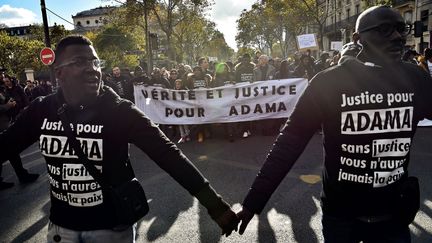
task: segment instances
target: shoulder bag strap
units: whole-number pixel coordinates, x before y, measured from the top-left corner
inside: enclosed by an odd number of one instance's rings
[[[70,144],[74,150],[80,160],[84,166],[88,171],[93,178],[103,187],[101,188],[106,188],[110,186],[108,185],[107,185],[103,179],[102,173],[89,161],[87,157],[83,152],[81,148],[80,143],[76,138],[76,137],[72,131],[69,120],[68,119],[65,111],[67,106],[68,105],[64,104],[58,109],[57,113],[61,119],[64,130],[68,138]]]

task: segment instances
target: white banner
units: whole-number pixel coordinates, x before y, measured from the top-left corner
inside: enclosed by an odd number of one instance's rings
[[[139,85],[134,85],[134,93],[136,105],[154,122],[160,124],[193,124],[220,123],[246,121],[274,118],[286,118],[290,116],[298,99],[303,92],[307,85],[308,81],[302,78],[294,78],[296,79],[273,80],[250,83],[245,82],[237,84],[208,89],[182,90],[175,90],[165,89],[158,87]]]

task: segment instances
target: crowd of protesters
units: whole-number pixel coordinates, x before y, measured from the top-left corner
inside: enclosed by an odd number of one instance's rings
[[[213,62],[204,57],[199,58],[195,67],[181,63],[170,69],[163,67],[155,67],[151,73],[147,74],[139,65],[131,73],[128,68],[122,70],[118,67],[114,67],[110,73],[104,75],[104,82],[111,87],[122,97],[134,101],[133,85],[138,83],[146,85],[160,87],[169,89],[186,90],[205,88],[212,88],[244,82],[249,82],[295,78],[305,78],[309,80],[319,72],[344,61],[348,56],[355,57],[361,49],[357,36],[353,36],[353,41],[344,45],[341,51],[324,52],[316,59],[310,50],[295,53],[292,57],[286,59],[278,58],[272,58],[257,51],[253,57],[249,54],[244,54],[235,62]],[[232,142],[237,138],[247,138],[254,132],[264,135],[276,135],[286,119],[269,119],[271,120],[220,124],[168,126],[161,125],[162,130],[172,137],[179,137],[178,143],[184,143],[195,139],[199,142],[203,142],[206,138],[210,138],[218,127],[222,128],[225,138]],[[426,48],[424,56],[412,50],[408,50],[404,56],[404,60],[423,67],[429,73],[432,68],[432,50]]]
[[[51,93],[52,89],[49,83],[44,81],[39,83],[27,79],[24,89],[20,84],[17,79],[8,75],[6,69],[0,68],[0,133],[9,127],[11,123],[13,123],[19,115],[29,104],[32,100],[39,96],[44,96]],[[16,154],[8,158],[21,184],[22,183],[30,183],[36,181],[39,175],[34,173],[29,173],[23,166],[21,158],[19,154]],[[3,181],[2,175],[2,164],[0,164],[0,190],[6,189],[14,186],[14,182]]]
[[[142,84],[170,89],[185,90],[204,88],[212,88],[244,82],[249,82],[295,78],[305,78],[309,80],[319,72],[337,64],[341,62],[348,56],[356,56],[360,51],[362,46],[358,44],[358,38],[353,35],[353,41],[344,45],[341,51],[324,52],[316,59],[310,50],[303,52],[297,52],[291,57],[284,59],[278,57],[272,58],[258,51],[252,56],[246,53],[239,57],[236,62],[213,62],[204,57],[198,58],[196,67],[181,63],[170,69],[163,67],[155,67],[149,75],[142,67],[138,66],[132,72],[128,69],[121,69],[117,66],[103,75],[104,82],[123,98],[134,101],[133,84]],[[285,119],[271,119],[262,121],[201,125],[183,125],[179,126],[171,125],[161,125],[162,129],[173,138],[178,137],[178,142],[183,143],[195,139],[199,142],[203,142],[207,138],[211,138],[216,127],[221,127],[224,132],[224,136],[231,142],[238,138],[248,138],[253,132],[265,135],[277,135]],[[15,119],[19,112],[38,96],[45,96],[53,92],[53,87],[49,81],[43,79],[34,81],[28,80],[24,83],[20,83],[16,78],[6,75],[0,83],[0,88],[6,91],[6,96],[16,101],[15,107],[9,111],[11,122]],[[432,73],[432,49],[426,48],[423,56],[412,50],[407,50],[402,60],[421,66],[427,72]]]

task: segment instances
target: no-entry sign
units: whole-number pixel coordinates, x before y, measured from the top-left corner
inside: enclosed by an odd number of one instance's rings
[[[55,54],[53,50],[50,48],[46,47],[42,49],[40,53],[40,59],[44,65],[50,65],[54,62],[55,58]]]

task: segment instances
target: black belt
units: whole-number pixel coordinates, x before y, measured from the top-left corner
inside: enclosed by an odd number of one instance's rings
[[[387,221],[394,219],[394,215],[389,214],[387,215],[369,216],[364,216],[356,217],[356,219],[362,222],[367,223],[377,223]]]

